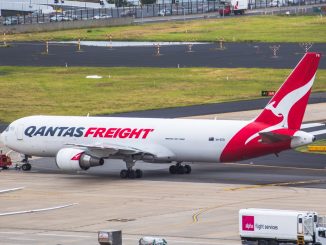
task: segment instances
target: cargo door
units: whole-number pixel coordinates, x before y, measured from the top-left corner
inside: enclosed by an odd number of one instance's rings
[[[16,129],[16,132],[17,140],[23,140],[23,125],[18,125]]]

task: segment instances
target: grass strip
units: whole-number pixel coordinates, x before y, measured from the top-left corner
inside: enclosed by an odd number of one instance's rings
[[[239,68],[235,69],[225,68],[221,69],[213,68],[128,68],[121,67],[113,68],[75,67],[13,67],[0,67],[0,121],[9,122],[20,117],[37,114],[64,115],[96,115],[110,113],[174,107],[210,103],[259,98],[262,90],[277,90],[290,72],[286,69],[249,69]],[[326,91],[326,70],[319,70],[314,84],[313,91]],[[101,79],[87,79],[86,76],[95,74],[104,77]]]
[[[197,41],[214,42],[218,39],[223,38],[227,41],[236,42],[305,42],[324,43],[326,40],[326,19],[319,16],[237,16],[239,17],[229,18],[206,19],[187,21],[174,21],[126,26],[97,28],[80,29],[38,33],[7,35],[7,41],[25,41],[64,40],[76,40],[80,38],[82,40],[108,40],[108,34],[112,35],[113,41],[123,40],[124,41]]]

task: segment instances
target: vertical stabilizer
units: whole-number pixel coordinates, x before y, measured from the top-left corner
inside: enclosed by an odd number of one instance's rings
[[[295,68],[261,113],[254,121],[272,125],[280,125],[283,127],[291,129],[300,129],[303,118],[317,70],[321,54],[310,52],[311,53],[306,53],[302,59]]]

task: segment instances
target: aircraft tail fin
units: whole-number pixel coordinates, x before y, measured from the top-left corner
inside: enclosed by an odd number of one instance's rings
[[[301,125],[315,77],[321,55],[320,53],[308,52],[304,56],[292,72],[266,106],[258,117],[254,121],[273,125],[280,124],[285,128],[294,129],[300,129]]]

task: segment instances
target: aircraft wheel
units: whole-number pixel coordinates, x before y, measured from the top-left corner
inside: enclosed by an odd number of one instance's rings
[[[133,179],[136,177],[136,174],[134,170],[129,170],[128,173],[128,178]]]
[[[30,171],[31,169],[31,164],[27,163],[26,163],[24,164],[23,164],[21,168],[22,168],[23,171]]]
[[[175,165],[171,165],[169,168],[170,175],[171,174],[176,174],[177,172],[177,167]]]
[[[124,179],[128,177],[128,171],[124,169],[122,171],[121,169],[120,176],[120,177]]]
[[[4,170],[7,170],[8,168],[9,167],[5,166],[1,168]]]
[[[136,178],[141,178],[143,174],[143,172],[139,169],[138,168],[135,172],[136,176]]]
[[[177,167],[177,173],[180,174],[184,174],[185,172],[185,167],[181,165]]]
[[[185,168],[185,172],[186,174],[190,174],[192,169],[191,170],[191,166],[189,165],[185,165],[184,168]]]

